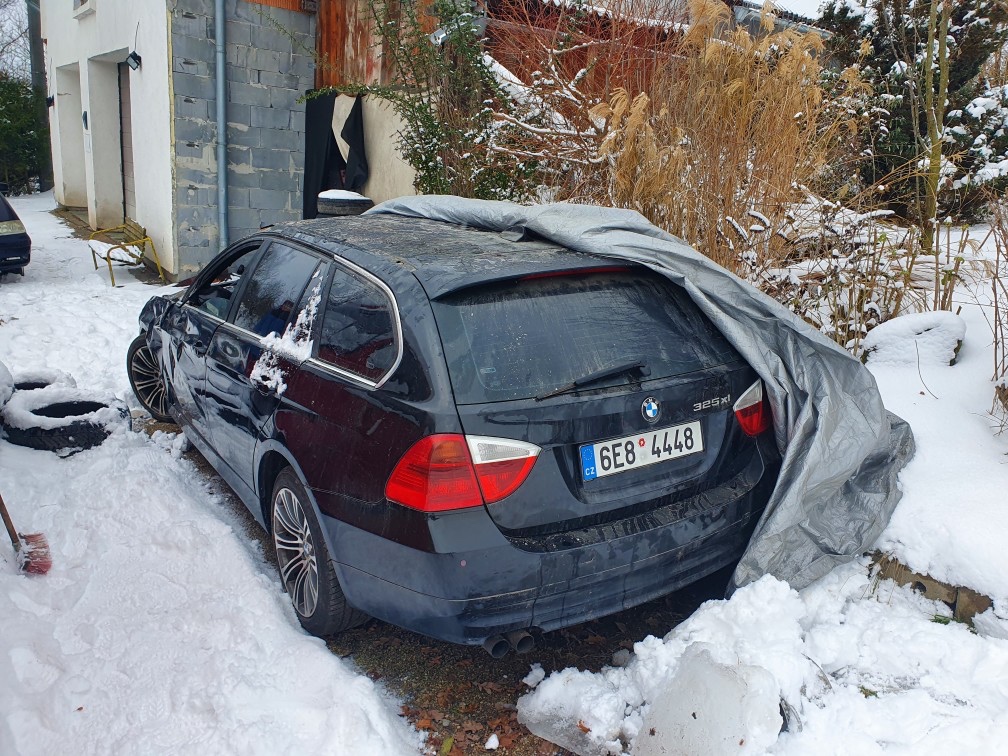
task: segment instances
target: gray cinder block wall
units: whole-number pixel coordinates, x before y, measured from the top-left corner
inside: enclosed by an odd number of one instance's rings
[[[315,46],[315,15],[280,9],[241,0],[226,0],[226,50],[229,211],[229,234],[231,242],[260,229],[263,225],[301,218],[301,190],[304,165],[304,105],[297,100],[314,85],[314,61],[309,51]],[[170,0],[175,158],[175,211],[180,275],[199,269],[220,250],[217,225],[217,189],[214,0]],[[272,17],[283,29],[269,22]]]

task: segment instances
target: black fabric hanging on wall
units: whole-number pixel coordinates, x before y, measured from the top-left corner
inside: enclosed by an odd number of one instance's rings
[[[339,134],[349,147],[349,154],[345,157],[346,165],[344,183],[343,188],[360,193],[369,176],[369,171],[364,142],[363,98],[358,95]]]
[[[326,189],[343,188],[343,174],[347,166],[340,153],[332,127],[334,105],[337,94],[334,92],[314,97],[308,91],[305,113],[305,165],[302,190],[303,202],[303,219],[311,219],[317,217],[318,193]]]

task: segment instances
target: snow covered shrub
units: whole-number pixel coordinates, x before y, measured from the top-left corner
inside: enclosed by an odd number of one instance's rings
[[[391,85],[361,88],[389,100],[405,125],[398,142],[404,159],[416,170],[415,188],[421,193],[454,194],[473,198],[524,201],[530,198],[538,182],[531,181],[535,163],[516,159],[501,144],[507,141],[507,130],[494,115],[497,111],[509,112],[511,105],[481,48],[485,21],[452,0],[435,0],[431,3],[401,3],[396,0],[373,0],[371,7],[385,54],[390,57],[394,75]]]
[[[947,131],[950,113],[964,110],[982,91],[980,74],[990,58],[1001,50],[1008,33],[1008,6],[1000,0],[954,0],[946,5],[933,0],[827,0],[818,23],[833,33],[826,45],[832,61],[842,66],[855,66],[875,93],[870,108],[881,117],[873,130],[863,131],[861,149],[868,158],[860,170],[861,187],[885,184],[884,200],[900,215],[919,223],[923,218],[975,212],[981,204],[982,193],[977,191],[980,176],[986,176],[978,162],[979,155],[965,154],[961,166],[957,167],[956,147]],[[937,213],[926,208],[926,182],[938,178],[940,202]],[[930,159],[932,146],[940,142],[943,159],[938,176],[927,177],[929,168],[939,163]],[[929,123],[929,105],[939,115]],[[945,22],[949,33],[940,34]],[[959,143],[960,152],[968,147]]]
[[[957,190],[961,190],[987,186],[997,192],[1001,192],[1008,187],[1008,86],[1000,86],[988,90],[968,103],[963,109],[950,112],[948,118],[950,139],[957,147],[957,168],[953,186]]]

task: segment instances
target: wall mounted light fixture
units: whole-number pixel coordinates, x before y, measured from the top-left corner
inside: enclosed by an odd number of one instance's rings
[[[141,57],[135,50],[130,52],[124,62],[127,63],[132,70],[138,70],[141,66]]]

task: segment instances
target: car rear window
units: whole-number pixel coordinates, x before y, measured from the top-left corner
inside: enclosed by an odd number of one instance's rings
[[[441,334],[457,404],[468,404],[528,398],[552,391],[595,372],[619,365],[641,362],[650,370],[647,381],[684,374],[739,359],[734,349],[680,287],[647,270],[600,274],[549,276],[466,290],[434,302],[434,311]],[[601,381],[598,386],[626,384],[624,375]]]

